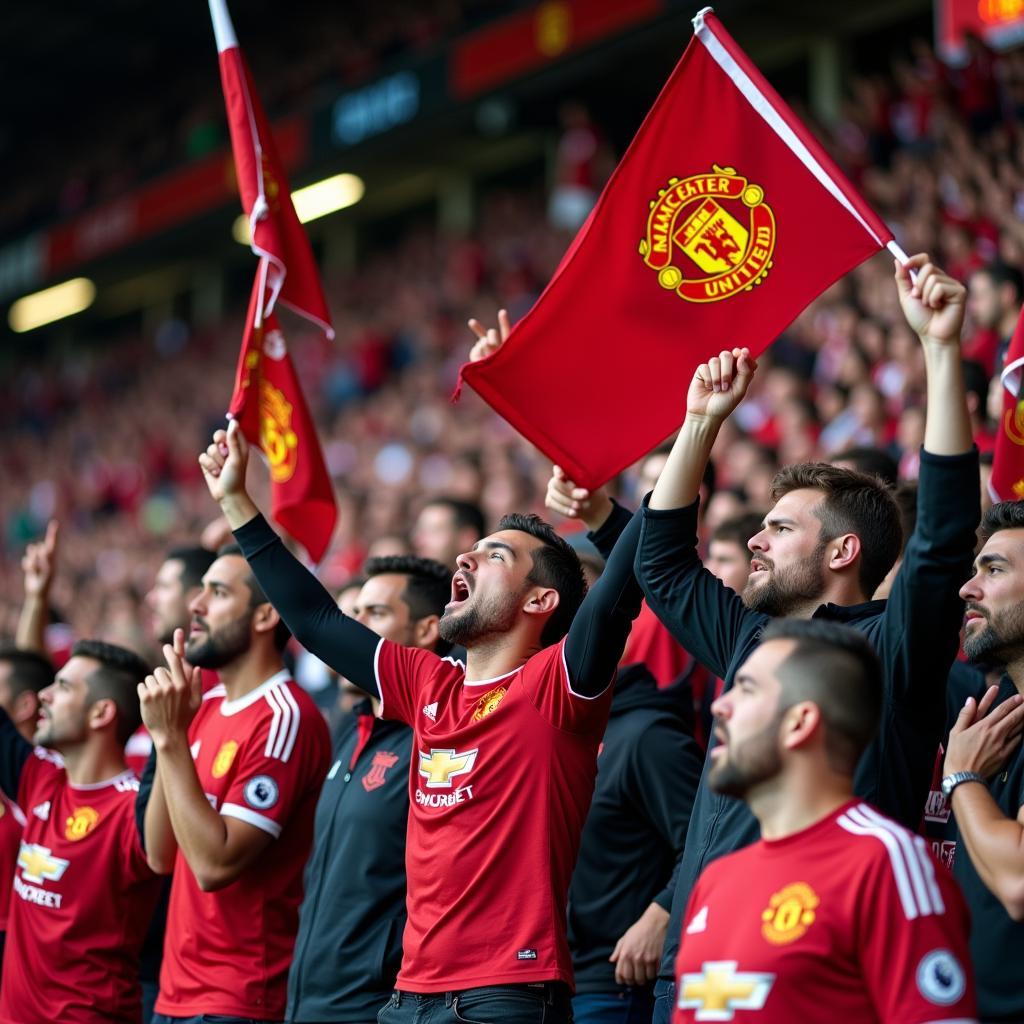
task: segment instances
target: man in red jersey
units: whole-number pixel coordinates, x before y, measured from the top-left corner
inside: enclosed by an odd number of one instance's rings
[[[291,680],[280,658],[290,636],[235,547],[224,548],[204,576],[202,590],[190,603],[192,618],[187,645],[182,630],[164,650],[168,667],[157,669],[139,688],[142,714],[156,749],[156,778],[145,813],[146,850],[151,864],[161,870],[174,869],[155,1022],[206,1020],[210,1014],[224,1021],[281,1021],[285,1014],[287,977],[295,940],[304,866],[309,852],[316,801],[331,755],[326,725],[307,694]],[[218,669],[222,684],[201,694],[201,669]]]
[[[339,611],[329,593],[289,554],[244,491],[247,447],[235,427],[219,433],[200,459],[212,496],[218,500],[261,586],[305,647],[382,702],[382,716],[407,722],[415,733],[407,849],[408,917],[396,993],[378,1017],[383,1024],[429,1019],[435,1024],[454,1024],[463,1020],[523,1024],[543,1018],[551,1024],[570,1020],[571,961],[566,936],[567,891],[593,789],[598,747],[608,719],[613,675],[641,595],[632,573],[639,519],[626,529],[601,578],[587,596],[580,561],[568,544],[536,516],[506,515],[496,531],[459,555],[450,598],[439,623],[442,639],[467,649],[467,665],[386,641]]]
[[[950,875],[933,859],[923,840],[853,796],[853,776],[858,761],[877,730],[882,711],[882,675],[879,660],[866,639],[851,628],[820,620],[776,619],[765,628],[762,641],[737,672],[734,686],[714,703],[716,746],[711,750],[708,783],[717,792],[744,800],[760,823],[762,840],[712,862],[698,879],[688,904],[676,967],[677,999],[674,1022],[754,1020],[768,1024],[841,1019],[889,1024],[970,1024],[976,1020],[975,996],[967,945],[968,919],[965,903]]]
[[[23,808],[26,819],[14,877],[0,999],[1,1024],[137,1024],[140,1015],[139,952],[161,886],[142,849],[134,813],[138,782],[123,762],[124,743],[140,721],[136,688],[148,669],[136,654],[110,644],[86,640],[75,643],[70,658],[40,695],[42,707],[34,747],[19,734],[6,712],[0,711],[0,787]]]

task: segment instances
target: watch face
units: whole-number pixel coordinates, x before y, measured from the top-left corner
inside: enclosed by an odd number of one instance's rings
[[[940,787],[943,794],[948,798],[951,794],[955,780],[953,776],[948,776],[941,781]]]

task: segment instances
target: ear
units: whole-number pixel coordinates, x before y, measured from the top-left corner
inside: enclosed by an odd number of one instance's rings
[[[431,650],[435,647],[439,637],[439,617],[435,615],[429,615],[415,621],[413,628],[413,646],[424,649]]]
[[[557,590],[550,588],[543,588],[537,587],[531,589],[522,610],[529,615],[550,615],[558,606],[560,598]]]
[[[837,537],[827,543],[826,548],[828,559],[828,568],[832,571],[841,571],[856,565],[861,553],[861,540],[856,534],[848,533]]]
[[[811,701],[800,701],[786,711],[780,731],[780,738],[783,745],[787,750],[796,750],[804,747],[821,733],[822,723],[820,708]]]
[[[275,608],[268,602],[258,605],[253,616],[253,628],[257,634],[272,634],[281,620],[279,615]]]
[[[87,720],[89,728],[97,731],[114,724],[117,716],[117,707],[115,701],[109,698],[105,698],[94,702],[89,711]]]
[[[31,690],[24,690],[15,697],[10,716],[15,725],[19,725],[34,721],[38,714],[40,703],[38,695]]]

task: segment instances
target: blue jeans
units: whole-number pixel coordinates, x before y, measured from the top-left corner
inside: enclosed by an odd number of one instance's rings
[[[158,1013],[154,1013],[151,1024],[284,1024],[284,1021],[271,1022],[225,1015],[212,1014],[184,1017],[173,1017]]]
[[[676,998],[676,982],[658,978],[655,983],[654,990],[654,1010],[651,1024],[671,1024]]]
[[[568,988],[559,983],[490,986],[435,994],[419,994],[396,991],[378,1014],[378,1024],[573,1024],[571,1000]]]
[[[615,993],[589,993],[574,996],[572,1005],[576,1024],[650,1024],[653,1010],[653,997],[649,989],[644,988],[638,989],[631,988]]]

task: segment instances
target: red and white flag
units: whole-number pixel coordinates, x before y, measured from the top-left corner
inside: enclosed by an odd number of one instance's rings
[[[237,178],[243,209],[249,219],[252,251],[260,258],[252,290],[229,415],[237,420],[249,442],[261,448],[271,469],[272,517],[305,548],[313,560],[319,562],[329,545],[337,517],[336,502],[316,431],[274,311],[278,300],[334,337],[329,313],[309,241],[299,221],[265,115],[237,40],[224,0],[208,0],[217,46]]]
[[[1005,364],[1000,376],[1004,390],[1003,405],[999,430],[997,431],[989,489],[993,502],[1024,500],[1024,398],[1021,394],[1022,377],[1024,373],[1024,310],[1022,310],[1007,353]]]
[[[756,355],[765,349],[811,300],[860,262],[886,246],[905,261],[887,228],[707,8],[694,19],[695,35],[542,296],[496,354],[462,368],[461,378],[580,485],[594,488],[637,459],[677,428],[684,413],[686,391],[696,365],[727,346],[746,345]]]
[[[265,311],[272,314],[278,300],[299,314],[315,322],[333,339],[334,334],[315,262],[307,236],[295,212],[289,189],[264,110],[254,87],[249,69],[239,46],[224,0],[208,0],[219,56],[219,63],[237,178],[243,210],[249,220],[252,251],[267,263],[268,298]]]

